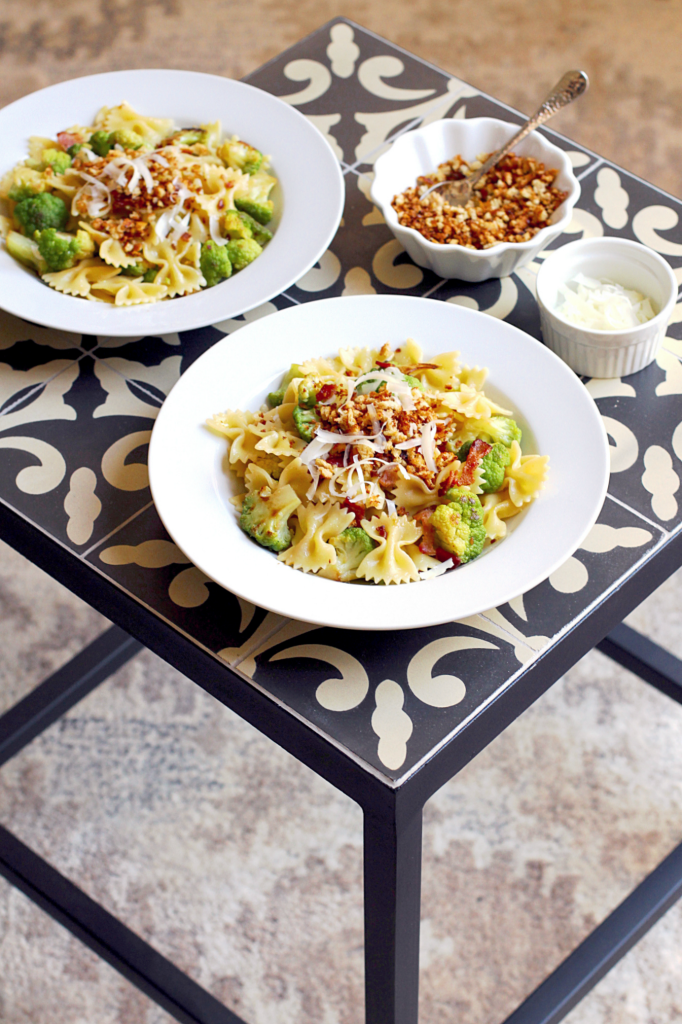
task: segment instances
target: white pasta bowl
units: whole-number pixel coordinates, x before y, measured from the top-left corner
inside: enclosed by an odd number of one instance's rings
[[[328,142],[304,116],[283,101],[253,86],[226,78],[194,72],[155,69],[111,72],[63,82],[23,97],[0,111],[0,135],[3,139],[1,175],[27,156],[28,136],[35,135],[54,138],[57,132],[75,124],[90,125],[101,106],[115,106],[126,100],[142,115],[172,118],[179,128],[220,120],[225,134],[241,136],[270,157],[272,170],[279,182],[274,191],[273,239],[254,262],[222,283],[189,295],[138,306],[119,307],[58,293],[10,256],[3,244],[0,248],[0,308],[41,325],[88,335],[123,336],[157,335],[202,327],[250,310],[285,290],[316,263],[336,233],[343,209],[344,186],[339,164]]]
[[[443,119],[401,135],[375,163],[375,175],[371,188],[371,198],[381,211],[388,226],[414,262],[443,277],[475,282],[509,275],[532,259],[565,230],[572,218],[572,211],[580,195],[580,185],[573,172],[568,155],[537,132],[532,132],[514,149],[518,155],[532,157],[559,171],[554,185],[569,194],[551,216],[549,224],[528,241],[520,243],[500,243],[483,250],[470,249],[463,246],[431,242],[415,229],[401,225],[391,202],[395,195],[416,184],[418,176],[432,173],[439,164],[458,155],[469,161],[500,148],[517,130],[518,125],[492,118],[482,117],[467,119]]]
[[[367,630],[407,629],[452,621],[498,606],[543,581],[574,552],[594,524],[604,499],[608,477],[608,444],[601,420],[591,396],[572,371],[541,343],[505,322],[453,304],[414,297],[384,295],[335,298],[305,303],[251,323],[234,336],[225,337],[195,362],[180,379],[162,407],[152,435],[149,454],[150,484],[159,514],[174,541],[207,576],[244,599],[278,613],[322,625]],[[508,536],[473,561],[452,572],[423,581],[390,586],[336,582],[290,568],[242,533],[231,497],[243,492],[243,484],[228,470],[227,441],[206,429],[206,418],[225,409],[258,409],[292,362],[336,354],[340,346],[397,347],[411,336],[422,346],[426,357],[458,347],[466,364],[490,367],[486,393],[512,411],[523,430],[523,452],[549,455],[549,478],[536,501],[511,521]]]

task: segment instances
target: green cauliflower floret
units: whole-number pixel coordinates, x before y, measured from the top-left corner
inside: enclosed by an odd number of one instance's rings
[[[183,146],[192,146],[206,141],[206,132],[202,129],[198,127],[182,128],[165,140],[165,144],[173,144]]]
[[[309,409],[297,404],[294,409],[292,414],[294,422],[300,436],[305,440],[309,442],[313,439],[315,428],[320,421],[313,409]]]
[[[226,233],[228,233],[231,239],[249,239],[253,237],[253,231],[249,222],[253,218],[248,218],[247,215],[235,210],[230,210],[225,215],[223,222],[223,226]]]
[[[75,143],[66,150],[66,151],[72,159],[83,149],[84,143]]]
[[[482,506],[477,496],[473,494],[465,487],[455,487],[448,490],[445,496],[448,503],[439,505],[433,513],[429,521],[434,530],[439,546],[456,556],[460,565],[470,561],[481,553],[486,537]]]
[[[63,174],[71,165],[71,158],[67,152],[53,148],[47,148],[43,150],[42,159],[44,165],[52,168],[55,174]]]
[[[522,435],[521,430],[513,419],[503,416],[493,416],[487,422],[485,426],[485,431],[480,433],[480,438],[491,443],[500,443],[509,448],[514,440],[520,443]]]
[[[362,561],[376,546],[376,542],[360,527],[352,526],[347,528],[331,542],[336,552],[337,558],[335,566],[336,572],[334,577],[343,582],[348,582],[356,578],[356,571]]]
[[[10,231],[7,236],[6,242],[9,253],[16,259],[23,264],[37,270],[39,274],[46,272],[48,268],[39,251],[37,243],[24,235],[14,231]]]
[[[158,266],[148,264],[144,260],[130,265],[121,269],[121,273],[125,276],[136,278],[141,278],[143,282],[149,283],[153,282],[159,270]]]
[[[305,376],[298,387],[297,404],[306,409],[313,409],[315,405],[319,388],[317,381],[313,376]]]
[[[115,140],[112,133],[102,130],[98,130],[91,135],[88,143],[89,147],[97,156],[106,157],[115,144]]]
[[[222,280],[230,277],[232,273],[232,262],[227,251],[228,245],[221,246],[210,240],[202,244],[200,258],[200,268],[208,287],[212,287]]]
[[[502,486],[504,481],[505,469],[510,463],[511,457],[509,450],[504,444],[494,443],[490,451],[481,459],[479,466],[480,472],[479,483],[483,493],[490,493],[498,491]],[[457,453],[457,457],[461,462],[465,461],[473,441],[464,442]]]
[[[273,235],[271,231],[247,213],[240,211],[239,216],[244,224],[248,226],[251,230],[251,235],[246,237],[253,237],[262,247],[272,239]]]
[[[117,129],[112,133],[111,138],[114,145],[117,144],[126,149],[131,149],[136,150],[141,148],[144,143],[144,139],[139,134],[132,130],[128,129]]]
[[[42,192],[37,195],[27,197],[18,202],[14,210],[14,216],[27,236],[32,237],[37,232],[49,228],[61,230],[65,227],[69,217],[69,213],[65,203],[62,199],[50,193]]]
[[[244,500],[239,521],[241,529],[263,546],[275,551],[281,551],[289,547],[292,541],[292,533],[288,526],[288,519],[300,504],[300,499],[290,485],[278,486],[271,494],[266,487],[261,491],[248,494]]]
[[[94,252],[94,243],[91,237],[87,232],[80,230],[75,236],[57,231],[53,228],[48,228],[35,234],[35,238],[40,254],[45,262],[49,271],[57,271],[67,269],[73,266],[78,260],[90,255]]]
[[[221,154],[226,163],[231,167],[245,173],[252,174],[259,170],[264,158],[262,153],[254,147],[243,141],[239,140],[229,142],[225,143],[221,149]]]
[[[20,202],[25,199],[39,194],[39,191],[30,184],[22,182],[13,184],[8,193],[8,198],[15,202]]]
[[[272,217],[274,208],[273,203],[269,200],[257,201],[241,197],[235,197],[235,206],[240,210],[247,213],[262,224],[268,224]]]
[[[235,271],[239,271],[243,269],[260,255],[263,251],[258,242],[251,238],[241,238],[230,241],[225,247],[230,261]]]
[[[271,392],[267,397],[267,401],[270,407],[273,408],[282,404],[287,389],[292,380],[296,378],[305,376],[305,372],[299,364],[292,364],[290,368],[286,373],[283,378],[279,388],[275,391]]]

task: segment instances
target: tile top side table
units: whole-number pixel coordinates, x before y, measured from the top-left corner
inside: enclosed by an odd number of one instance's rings
[[[533,287],[541,257],[509,278],[474,284],[442,280],[411,263],[368,198],[373,162],[400,133],[439,118],[491,115],[521,123],[520,114],[345,19],[334,20],[247,78],[301,110],[328,139],[341,163],[347,187],[344,220],[328,252],[287,293],[242,316],[184,334],[132,339],[79,337],[34,326],[0,313],[0,536],[117,624],[0,718],[1,765],[143,647],[150,648],[362,806],[365,820],[366,1017],[368,1024],[417,1024],[422,809],[426,801],[594,645],[673,698],[682,702],[682,663],[627,627],[621,620],[682,563],[682,507],[679,496],[682,449],[682,302],[654,364],[625,380],[586,380],[611,438],[611,484],[598,523],[576,554],[540,586],[499,608],[447,625],[395,634],[346,632],[283,618],[238,600],[195,569],[165,533],[151,501],[145,461],[151,427],[163,399],[183,371],[216,341],[253,319],[310,299],[345,294],[397,292],[468,305],[541,337]],[[0,872],[180,1021],[239,1024],[239,1019],[9,833],[0,827]],[[547,128],[552,141],[567,151],[582,185],[582,198],[566,233],[553,244],[606,234],[635,238],[665,255],[682,284],[682,203]],[[677,848],[507,1020],[515,1024],[559,1021],[682,893],[682,848]]]

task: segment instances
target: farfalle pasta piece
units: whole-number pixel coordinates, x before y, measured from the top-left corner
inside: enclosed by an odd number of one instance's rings
[[[251,464],[247,466],[244,477],[248,492],[259,491],[264,487],[268,487],[273,491],[278,484],[273,478],[264,468],[255,464]],[[288,481],[279,480],[280,483],[287,483]]]
[[[438,502],[438,495],[436,489],[429,488],[423,480],[413,474],[409,474],[407,479],[399,475],[398,481],[393,491],[394,503],[399,507],[404,507],[407,514],[412,515]]]
[[[419,526],[405,517],[383,513],[372,520],[363,521],[363,528],[377,543],[377,547],[365,556],[356,571],[357,578],[379,583],[389,584],[416,581],[419,577],[417,567],[405,548],[418,540],[422,532]]]
[[[506,535],[507,529],[505,520],[518,514],[520,510],[509,498],[508,489],[484,495],[480,498],[483,511],[483,518],[487,539],[491,542],[501,541]]]
[[[280,477],[280,483],[290,485],[302,501],[305,500],[305,496],[310,486],[312,478],[308,469],[301,461],[299,457],[292,459],[283,470]]]
[[[112,132],[120,129],[132,131],[143,138],[149,144],[155,145],[171,132],[173,127],[173,119],[142,116],[131,107],[129,103],[125,102],[117,106],[101,108],[96,117],[94,123],[96,127]]]
[[[287,456],[294,457],[304,449],[307,443],[299,437],[288,431],[280,431],[274,430],[265,434],[256,445],[257,450],[279,457]]]
[[[440,391],[445,390],[446,385],[452,385],[459,380],[460,364],[459,360],[460,354],[457,350],[446,353],[442,353],[427,361],[435,364],[437,369],[416,370],[416,376],[429,387]]]
[[[308,572],[316,572],[335,563],[336,559],[336,551],[328,539],[336,537],[355,521],[353,514],[336,506],[331,506],[315,503],[297,509],[297,525],[293,545],[278,555],[279,559],[291,567]]]
[[[467,419],[489,419],[494,413],[491,401],[483,393],[468,385],[463,384],[460,389],[441,393],[439,397],[442,403],[449,409]]]
[[[110,295],[113,299],[115,305],[120,307],[152,303],[164,298],[167,292],[165,286],[154,283],[142,282],[133,278],[119,276],[110,280],[92,285],[92,297],[99,299],[106,295]]]
[[[518,442],[513,441],[510,450],[511,462],[505,471],[505,478],[508,482],[510,500],[518,508],[531,501],[536,497],[543,485],[547,475],[549,457],[537,455],[522,456]]]
[[[198,291],[207,284],[199,268],[181,261],[187,253],[176,252],[169,240],[155,243],[145,243],[143,247],[144,258],[151,264],[158,265],[160,269],[155,278],[155,283],[166,286],[168,297],[184,295]],[[198,258],[196,252],[191,252],[195,262]]]
[[[137,261],[134,257],[125,252],[119,240],[107,236],[100,242],[99,254],[100,258],[109,265],[119,268],[123,268],[136,265]]]
[[[94,284],[99,285],[117,276],[120,272],[118,268],[110,267],[97,257],[82,260],[71,268],[42,275],[42,279],[51,287],[65,294],[82,297],[88,297]]]
[[[375,363],[376,351],[365,348],[339,348],[339,360],[343,368],[351,371],[354,375],[358,376],[369,371]]]

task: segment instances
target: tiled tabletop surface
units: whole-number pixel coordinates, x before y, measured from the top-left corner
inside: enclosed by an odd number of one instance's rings
[[[295,303],[342,294],[373,293],[415,294],[479,309],[540,337],[534,289],[538,260],[511,277],[475,285],[442,280],[411,263],[368,198],[373,162],[398,133],[442,117],[496,116],[520,123],[521,116],[465,84],[351,23],[337,19],[249,77],[249,81],[298,107],[328,137],[343,167],[346,185],[345,214],[337,236],[318,264],[284,295],[241,317],[180,335],[137,339],[83,338],[38,327],[0,313],[0,498],[207,651],[224,660],[373,771],[392,781],[407,775],[550,644],[682,526],[682,301],[678,305],[656,363],[627,379],[585,381],[603,416],[611,442],[612,473],[608,496],[597,525],[580,550],[547,581],[501,608],[448,625],[391,635],[320,628],[271,614],[238,600],[195,569],[165,533],[151,500],[146,469],[147,442],[160,404],[183,370],[219,339],[254,319]],[[606,234],[639,239],[667,257],[682,285],[682,203],[548,130],[551,140],[569,152],[583,189],[570,229],[553,244]],[[446,675],[451,682],[434,697],[433,677]]]

